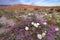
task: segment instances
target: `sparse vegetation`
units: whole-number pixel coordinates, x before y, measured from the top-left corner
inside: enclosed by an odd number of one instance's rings
[[[2,23],[0,23],[0,28],[4,26],[4,24]]]
[[[57,12],[60,12],[60,9],[56,9]]]
[[[33,9],[36,10],[40,10],[37,8]]]

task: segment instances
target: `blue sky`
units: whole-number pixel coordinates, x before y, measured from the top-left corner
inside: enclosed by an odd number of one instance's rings
[[[43,6],[60,6],[60,0],[0,0],[0,5],[4,5],[15,4],[25,4],[30,5]]]

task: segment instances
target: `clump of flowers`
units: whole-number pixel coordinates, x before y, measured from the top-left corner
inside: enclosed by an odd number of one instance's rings
[[[9,34],[9,37],[6,39],[11,40],[15,40],[13,39],[18,40],[57,40],[57,33],[59,30],[59,28],[54,26],[52,23],[52,25],[47,23],[49,21],[42,19],[44,18],[38,17],[35,15],[31,15],[26,17],[25,17],[21,19],[20,20],[16,26],[17,27],[15,27],[8,33],[5,35]]]

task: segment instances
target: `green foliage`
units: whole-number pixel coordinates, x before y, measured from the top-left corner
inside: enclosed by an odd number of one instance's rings
[[[60,26],[60,22],[57,22],[56,25],[59,26]]]
[[[60,37],[57,37],[57,40],[60,40]]]
[[[1,22],[0,24],[0,28],[4,26]]]

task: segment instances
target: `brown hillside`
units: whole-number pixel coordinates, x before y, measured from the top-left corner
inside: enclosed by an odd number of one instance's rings
[[[26,9],[31,8],[60,8],[60,6],[50,6],[52,7],[44,6],[37,6],[27,5],[21,4],[18,4],[14,5],[8,5],[4,6],[6,5],[2,6],[0,4],[0,8],[1,7],[5,9],[16,9],[19,8],[17,9],[22,8],[28,8]]]

